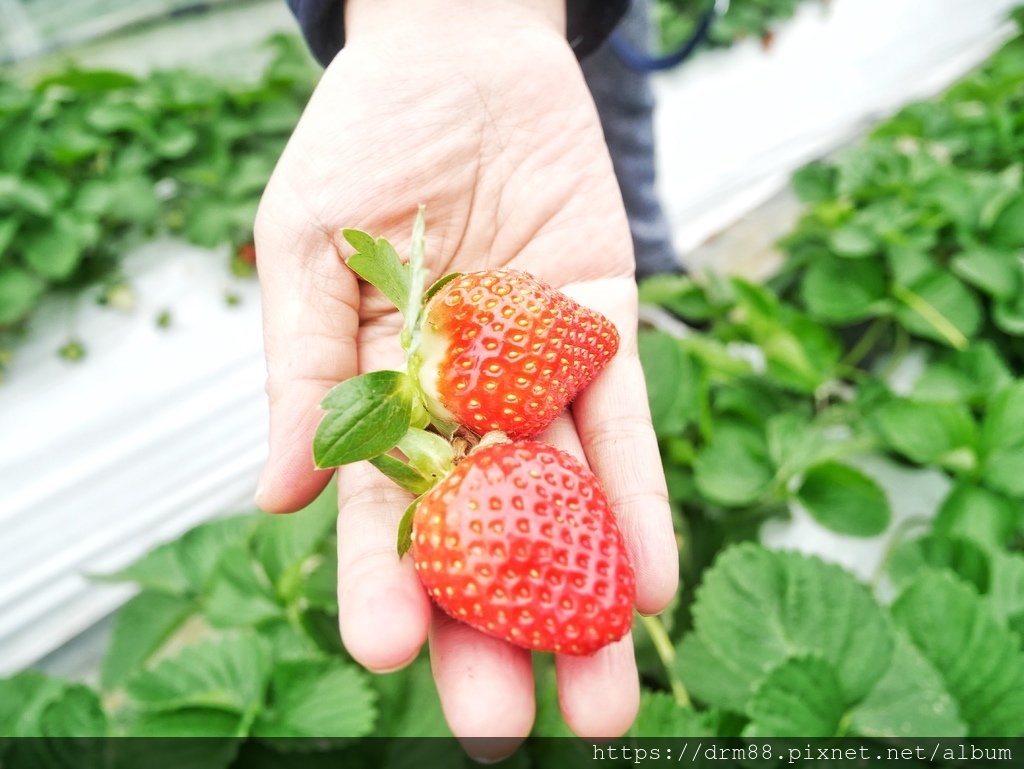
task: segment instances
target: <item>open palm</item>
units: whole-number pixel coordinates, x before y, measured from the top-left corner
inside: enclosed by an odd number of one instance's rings
[[[677,559],[656,442],[651,429],[636,348],[636,294],[630,233],[597,115],[574,56],[554,24],[499,10],[487,28],[502,44],[467,29],[449,48],[417,29],[382,28],[372,23],[351,29],[348,44],[325,73],[267,189],[257,223],[257,256],[263,294],[271,421],[270,454],[257,500],[264,509],[281,513],[303,507],[326,485],[331,473],[313,470],[311,448],[322,396],[334,384],[359,373],[401,366],[400,315],[376,290],[359,282],[342,260],[352,252],[338,231],[350,226],[387,239],[405,256],[417,206],[426,205],[426,263],[431,280],[447,273],[508,266],[527,270],[608,316],[618,327],[623,340],[617,357],[542,438],[582,457],[600,478],[623,531],[638,578],[637,609],[646,613],[661,611],[675,592]],[[534,709],[530,653],[451,620],[431,606],[409,559],[399,561],[395,549],[397,524],[411,498],[366,463],[339,470],[339,604],[342,637],[352,656],[373,671],[395,670],[411,661],[429,635],[433,669],[445,715],[456,736],[525,737],[533,723]],[[556,658],[561,707],[570,727],[583,736],[615,736],[629,727],[637,708],[638,682],[629,636],[588,658]]]

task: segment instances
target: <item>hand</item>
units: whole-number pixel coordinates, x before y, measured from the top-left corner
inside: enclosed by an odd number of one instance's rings
[[[256,502],[268,512],[291,512],[310,502],[329,481],[330,471],[313,471],[311,444],[321,412],[316,405],[331,386],[358,373],[401,366],[400,315],[375,289],[360,283],[342,260],[352,253],[338,231],[350,226],[387,239],[406,256],[417,205],[425,206],[429,279],[451,272],[510,266],[527,270],[611,318],[623,337],[618,355],[543,438],[585,459],[601,480],[622,528],[638,578],[637,610],[648,614],[664,609],[677,588],[677,555],[658,450],[652,431],[636,347],[637,303],[630,232],[598,119],[575,57],[564,39],[562,0],[495,0],[484,7],[470,0],[347,0],[347,45],[328,68],[275,171],[260,208],[255,235],[263,303],[271,420],[270,453]],[[455,736],[525,737],[532,727],[535,706],[530,652],[477,632],[432,608],[409,559],[398,560],[395,549],[397,523],[411,498],[365,462],[339,470],[339,601],[342,638],[353,657],[372,671],[391,671],[411,662],[429,635],[433,671],[446,718]],[[628,729],[635,716],[640,690],[629,636],[589,658],[556,657],[561,708],[570,727],[581,736],[616,736]],[[515,742],[489,749],[506,754]]]

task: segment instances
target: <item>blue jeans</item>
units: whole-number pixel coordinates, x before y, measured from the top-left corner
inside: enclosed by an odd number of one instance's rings
[[[638,278],[665,272],[678,272],[680,268],[671,241],[670,230],[655,189],[654,134],[652,116],[654,101],[648,74],[634,71],[625,66],[606,43],[582,61],[582,69],[598,110],[629,220],[636,258]],[[650,51],[652,39],[649,0],[633,0],[628,13],[616,29],[635,50]]]

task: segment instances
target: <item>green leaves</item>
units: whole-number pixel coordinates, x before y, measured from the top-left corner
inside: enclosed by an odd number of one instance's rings
[[[393,371],[381,371],[355,377],[334,387],[321,402],[321,408],[329,410],[318,427],[313,444],[314,461],[319,468],[333,467],[376,457],[396,446],[409,428],[414,400],[418,396],[413,382],[407,375]]]
[[[982,477],[991,488],[1012,497],[1024,497],[1024,473],[1020,472],[1024,464],[1024,382],[1018,381],[999,392],[991,400],[982,427],[981,441],[983,454]]]
[[[1024,247],[1024,194],[1018,194],[1001,210],[992,225],[990,235],[993,244],[999,247],[1011,249]]]
[[[964,481],[953,488],[938,508],[932,531],[943,536],[971,540],[987,548],[998,549],[1008,546],[1021,521],[1021,506],[1007,498],[985,488]]]
[[[334,484],[309,508],[290,516],[242,516],[202,525],[121,571],[115,578],[139,580],[148,587],[118,613],[102,675],[115,734],[132,736],[287,737],[358,737],[370,732],[378,721],[377,696],[365,673],[349,662],[337,638],[335,541],[332,534],[337,513]],[[16,703],[32,726],[50,700],[66,700],[61,684],[39,676],[27,694],[39,707]],[[225,766],[237,750],[238,742],[207,743],[203,765]],[[69,728],[85,728],[92,711],[84,702],[74,713],[59,714]]]
[[[830,737],[839,733],[844,707],[844,698],[832,667],[826,662],[815,656],[791,657],[773,668],[758,686],[748,706],[751,721],[744,730],[744,737]]]
[[[772,669],[794,657],[815,655],[831,666],[842,702],[853,705],[870,691],[888,665],[894,644],[883,613],[865,588],[838,567],[791,553],[774,553],[747,544],[727,550],[705,574],[693,608],[695,635],[686,639],[678,651],[680,671],[691,693],[706,703],[749,713],[753,696]],[[813,679],[821,670],[815,668],[804,672]]]
[[[835,197],[836,191],[836,169],[824,163],[813,162],[795,172],[792,179],[792,185],[795,193],[803,201],[809,203],[816,203],[828,201]]]
[[[815,319],[830,323],[845,323],[869,317],[876,313],[886,296],[885,276],[870,262],[844,260],[840,258],[824,255],[811,263],[803,277],[800,286],[801,300]]]
[[[22,235],[20,244],[24,260],[38,275],[53,281],[60,281],[68,277],[77,266],[82,256],[82,245],[79,224],[68,214],[57,214],[49,223],[47,227]]]
[[[678,650],[679,669],[692,694],[707,703],[746,714],[745,736],[833,736],[851,732],[867,736],[1007,736],[1024,732],[1024,656],[1019,637],[1001,625],[975,590],[946,571],[930,567],[919,572],[893,604],[890,619],[851,575],[814,559],[744,545],[727,550],[706,573],[694,606],[695,631],[684,639]],[[1000,607],[1013,606],[1018,617],[1024,573],[1015,565],[1001,574]]]
[[[855,468],[834,462],[827,462],[815,466],[807,472],[796,494],[798,500],[816,520],[837,533],[867,537],[882,533],[888,526],[891,516],[888,500],[883,490],[874,480]]]
[[[131,581],[151,590],[174,595],[195,596],[204,593],[221,557],[227,549],[234,545],[246,542],[254,529],[257,522],[250,516],[236,516],[206,523],[192,529],[173,542],[160,546],[135,563],[114,574],[99,578],[108,581]]]
[[[8,342],[7,327],[29,318],[48,289],[79,290],[111,277],[130,248],[158,233],[181,235],[198,245],[210,248],[251,242],[256,208],[269,175],[315,84],[313,63],[280,44],[262,78],[255,83],[223,84],[187,71],[154,72],[140,79],[125,73],[68,69],[27,86],[8,80],[0,82],[0,288],[0,344]]]
[[[961,716],[969,727],[971,736],[994,736],[1017,735],[1024,731],[1024,657],[1018,637],[998,625],[974,591],[948,574],[930,572],[925,574],[900,595],[892,608],[893,618],[907,633],[915,645],[941,675],[950,693],[957,702]]]
[[[268,646],[257,635],[244,634],[196,644],[187,651],[162,661],[131,679],[126,688],[127,695],[144,710],[157,712],[196,708],[223,710],[241,715],[254,714],[263,699],[263,691],[269,680],[272,665]]]
[[[902,303],[896,306],[896,316],[907,330],[916,335],[944,343],[961,350],[967,347],[968,341],[977,332],[981,322],[981,308],[974,294],[959,281],[948,273],[935,271],[916,280],[908,287],[894,286],[892,290],[893,296]]]
[[[883,405],[872,414],[873,421],[881,436],[892,449],[913,461],[922,464],[934,463],[953,469],[973,469],[976,463],[976,425],[969,411],[960,404],[945,402],[925,402],[906,399],[895,399]]]
[[[950,263],[951,270],[966,282],[986,293],[997,298],[1008,298],[1016,296],[1021,288],[1019,284],[1019,268],[1013,255],[979,248],[965,252],[955,257]]]
[[[25,318],[36,304],[45,290],[45,282],[35,275],[23,269],[13,266],[0,265],[0,327],[12,324]]]
[[[653,425],[658,436],[664,437],[680,433],[697,415],[697,371],[691,357],[684,352],[677,340],[665,333],[653,330],[641,330],[638,339],[640,357],[644,372]]]
[[[834,161],[815,162],[794,175],[794,189],[811,206],[795,231],[784,239],[783,246],[802,269],[797,281],[787,281],[785,297],[797,300],[816,318],[830,324],[847,324],[879,314],[896,318],[901,328],[917,339],[961,349],[982,335],[994,338],[1024,336],[1024,282],[1019,253],[1024,244],[1024,199],[1017,147],[1023,132],[1013,118],[1018,112],[1021,59],[1016,42],[995,54],[989,63],[936,101],[910,105],[876,129],[865,143],[842,150]]]
[[[889,667],[869,694],[849,714],[850,731],[869,737],[959,737],[967,735],[967,727],[959,717],[956,703],[946,690],[945,683],[937,670],[907,638],[904,633],[897,630],[894,634],[895,643]]]
[[[57,702],[67,687],[66,683],[57,679],[52,679],[36,671],[26,670],[10,678],[0,680],[0,736],[15,737],[41,736],[39,724],[42,712],[52,703]]]
[[[635,721],[628,734],[631,737],[663,737],[669,735],[674,737],[703,736],[710,737],[715,735],[715,731],[706,716],[688,708],[681,708],[670,693],[644,690],[641,695],[640,707]]]
[[[401,261],[397,253],[388,241],[382,238],[375,240],[366,233],[352,229],[344,229],[341,234],[358,252],[345,262],[356,273],[365,280],[379,289],[400,311],[405,316],[409,313],[410,281],[410,272],[406,264]]]
[[[694,465],[694,477],[697,487],[704,496],[713,501],[732,506],[748,504],[757,499],[768,486],[774,475],[772,468],[768,460],[767,449],[762,436],[749,426],[737,422],[723,421],[715,427],[715,434],[708,448],[701,453]]]
[[[261,737],[347,737],[366,734],[372,730],[377,718],[375,692],[370,688],[367,675],[351,666],[327,659],[321,660],[305,660],[280,664],[274,669],[268,708],[257,721],[254,727],[254,735]]]
[[[116,616],[108,650],[101,667],[100,680],[105,690],[119,687],[129,675],[146,662],[149,658],[186,619],[196,611],[197,607],[191,598],[144,590],[121,607]]]

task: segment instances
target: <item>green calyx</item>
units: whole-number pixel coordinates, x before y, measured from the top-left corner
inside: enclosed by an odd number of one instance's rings
[[[424,214],[421,206],[414,223],[409,262],[404,264],[395,249],[384,238],[376,239],[358,230],[344,229],[341,236],[357,250],[347,263],[359,276],[376,287],[398,308],[404,319],[401,342],[406,352],[405,371],[377,371],[355,377],[336,385],[319,404],[326,412],[314,436],[313,451],[316,467],[323,469],[366,460],[401,487],[417,495],[425,493],[454,467],[456,453],[450,441],[458,426],[431,416],[426,407],[424,395],[418,383],[419,351],[424,305],[438,289],[458,274],[448,275],[426,289]]]

